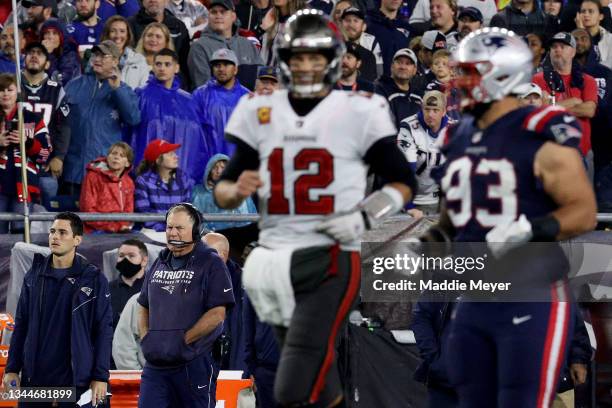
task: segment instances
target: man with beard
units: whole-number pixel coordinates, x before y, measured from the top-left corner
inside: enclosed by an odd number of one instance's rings
[[[144,243],[137,239],[129,239],[122,242],[118,250],[116,268],[119,272],[119,277],[109,283],[109,287],[111,295],[111,303],[113,314],[113,330],[116,328],[120,315],[129,299],[141,290],[146,267],[148,263],[148,252]]]
[[[407,47],[396,52],[391,67],[391,76],[382,76],[376,83],[376,92],[386,98],[390,105],[396,127],[399,128],[402,120],[410,116],[419,112],[421,103],[421,91],[413,89],[413,85],[410,81],[415,77],[417,70],[417,58],[414,52]]]
[[[104,24],[102,20],[98,17],[97,12],[100,6],[100,0],[76,0],[75,4],[77,12],[77,19],[71,24],[67,25],[66,29],[67,33],[71,36],[78,45],[79,54],[82,59],[86,50],[90,49],[99,42],[103,30]]]
[[[14,74],[16,69],[15,58],[14,29],[12,25],[7,25],[2,31],[0,35],[0,73],[9,73]],[[22,48],[24,44],[23,31],[19,28],[19,42]]]
[[[39,173],[39,183],[41,191],[43,204],[47,203],[49,198],[57,194],[58,184],[57,180],[61,174],[62,162],[67,150],[70,137],[70,129],[67,118],[69,111],[68,105],[63,101],[64,91],[60,84],[49,79],[45,71],[48,67],[48,53],[45,47],[40,43],[29,43],[25,49],[25,68],[22,72],[22,92],[24,99],[23,107],[29,111],[42,114],[45,123],[49,131],[49,135],[53,149],[50,156],[50,160],[44,170]]]
[[[341,76],[332,89],[335,89],[349,91],[357,91],[374,92],[374,84],[369,81],[362,79],[359,71],[362,64],[362,61],[356,45],[351,43],[346,43],[346,52],[342,60],[341,67]]]
[[[248,89],[242,86],[236,77],[238,70],[238,60],[235,53],[228,49],[223,48],[217,50],[213,53],[210,61],[213,78],[206,84],[196,89],[193,93],[193,97],[198,109],[198,113],[204,129],[206,138],[212,152],[225,154],[231,156],[235,149],[235,145],[224,138],[224,131],[231,114],[242,96],[249,93]]]
[[[340,21],[343,34],[346,42],[350,42],[356,44],[361,58],[362,64],[361,73],[362,77],[368,80],[373,81],[381,75],[383,71],[383,60],[380,45],[376,37],[371,34],[365,32],[367,27],[365,23],[365,15],[358,7],[349,7],[342,12]],[[371,70],[375,72],[370,74]]]
[[[550,46],[550,57],[552,68],[545,67],[543,72],[535,74],[532,82],[536,84],[552,98],[552,103],[563,107],[578,118],[583,132],[580,144],[581,151],[585,157],[591,148],[591,119],[595,115],[598,100],[596,83],[593,77],[580,71],[573,66],[573,59],[576,53],[576,40],[568,33],[560,32],[552,38]]]
[[[24,31],[24,36],[27,43],[42,40],[39,37],[42,26],[46,21],[52,18],[53,10],[55,4],[55,0],[23,0],[21,4],[27,11],[27,20],[19,27],[22,27]]]
[[[462,8],[458,15],[458,33],[457,38],[459,42],[464,38],[470,33],[475,31],[481,28],[483,24],[483,16],[479,9],[472,7],[466,7]]]

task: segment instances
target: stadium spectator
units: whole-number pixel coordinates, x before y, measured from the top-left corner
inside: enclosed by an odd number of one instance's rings
[[[598,57],[592,45],[592,39],[586,29],[577,29],[572,32],[572,35],[576,41],[576,55],[574,59],[582,68],[583,72],[593,77],[597,83],[598,91],[599,103],[605,103],[608,99],[612,84],[612,70],[598,61]],[[593,129],[593,136],[596,132]]]
[[[607,67],[612,69],[612,34],[600,25],[603,19],[603,6],[599,0],[583,0],[580,8],[580,12],[576,19],[576,24],[577,28],[583,28],[587,30],[592,38],[592,45],[597,55],[600,62]]]
[[[199,408],[210,407],[215,399],[217,369],[213,367],[211,356],[212,345],[221,333],[226,315],[226,308],[234,304],[232,285],[227,268],[217,253],[199,240],[200,220],[196,210],[189,204],[182,203],[170,209],[167,215],[166,239],[169,243],[146,274],[141,293],[138,299],[141,313],[139,317],[140,336],[143,340],[142,349],[146,362],[142,375],[138,407],[175,406]]]
[[[483,27],[484,22],[482,13],[478,8],[474,7],[464,7],[466,8],[461,8],[458,14],[457,41],[460,41],[464,38],[470,33],[475,31]]]
[[[541,88],[532,82],[526,92],[519,96],[519,99],[522,106],[526,106],[530,105],[533,106],[538,107],[542,106],[543,102],[543,93]]]
[[[143,35],[146,27],[153,22],[160,23],[166,26],[169,32],[176,51],[179,56],[179,60],[181,68],[181,76],[182,84],[184,89],[189,89],[189,69],[187,61],[190,45],[190,37],[186,25],[165,8],[169,0],[142,0],[142,7],[137,14],[127,19],[129,21],[136,41],[140,41],[140,39]],[[166,48],[170,48],[167,44],[157,49]]]
[[[243,304],[244,291],[241,278],[242,272],[240,265],[229,257],[230,249],[230,244],[228,240],[223,234],[212,232],[202,236],[202,242],[206,244],[209,248],[216,250],[219,256],[226,265],[232,285],[235,304],[226,307],[226,317],[223,326],[223,333],[229,340],[229,349],[227,354],[220,356],[219,367],[220,370],[246,370],[244,352],[245,351],[242,308]]]
[[[224,138],[224,130],[231,114],[242,96],[249,93],[248,89],[242,86],[236,76],[239,68],[236,54],[231,50],[223,48],[215,51],[210,59],[213,77],[206,85],[200,87],[193,92],[193,96],[209,147],[211,152],[230,155],[234,152],[235,146]]]
[[[117,262],[115,267],[119,273],[119,277],[109,283],[109,287],[111,296],[113,331],[117,326],[121,315],[129,299],[135,295],[140,293],[142,286],[146,268],[148,261],[148,251],[144,243],[138,239],[127,239],[121,243],[118,249],[117,256]]]
[[[42,40],[41,33],[41,29],[43,24],[52,18],[53,8],[56,5],[54,0],[22,0],[21,5],[26,11],[27,15],[23,24],[20,24],[20,28],[24,29],[24,36],[26,44],[30,42],[37,42]]]
[[[265,31],[261,27],[261,22],[268,11],[272,6],[272,0],[240,0],[236,6],[236,12],[237,18],[240,23],[240,27],[246,30],[253,32],[257,38],[261,41]]]
[[[447,43],[445,35],[438,30],[426,31],[421,38],[421,47],[418,55],[420,72],[425,75],[422,79],[423,83],[422,82],[423,87],[434,79],[434,75],[431,71],[431,68],[433,53],[439,50],[447,48]]]
[[[542,64],[545,58],[546,52],[545,41],[542,35],[534,33],[529,33],[526,37],[527,43],[533,54],[533,58],[534,72],[536,73],[542,71]]]
[[[184,150],[179,161],[179,167],[185,171],[190,178],[196,180],[202,177],[203,172],[202,163],[206,163],[213,153],[208,145],[192,96],[187,92],[179,88],[179,80],[177,74],[179,70],[178,57],[174,51],[164,47],[155,57],[153,64],[153,73],[145,86],[136,90],[138,96],[141,121],[139,125],[132,128],[129,137],[129,144],[135,147],[134,151],[137,163],[142,160],[145,148],[151,141],[162,135],[166,142],[182,144]]]
[[[222,209],[216,205],[213,195],[213,190],[229,160],[229,156],[222,154],[215,154],[207,163],[202,183],[195,186],[193,190],[192,203],[201,213],[236,214],[256,214],[257,210],[251,198],[249,198],[238,207],[234,209]],[[252,222],[227,222],[213,221],[211,222],[206,222],[206,227],[212,231],[216,231],[244,226]]]
[[[408,38],[410,31],[407,23],[398,18],[398,11],[402,4],[402,0],[381,0],[379,9],[369,10],[366,19],[367,27],[366,32],[376,37],[380,44],[383,62],[383,75],[389,75],[394,58],[395,52],[408,46]]]
[[[110,18],[117,15],[125,18],[129,18],[135,15],[140,10],[140,5],[138,0],[100,0],[101,2],[100,7],[98,11],[98,15],[103,23],[104,23]]]
[[[543,72],[536,74],[532,81],[551,97],[553,103],[564,107],[578,118],[582,128],[582,137],[580,143],[581,150],[584,156],[591,150],[591,129],[590,120],[595,114],[598,100],[597,91],[597,86],[594,79],[590,75],[582,73],[579,67],[572,62],[576,52],[576,41],[570,34],[561,32],[555,35],[551,40],[550,57],[552,68],[545,67]]]
[[[184,23],[189,33],[190,38],[192,38],[195,32],[204,28],[208,21],[208,10],[199,0],[172,0],[167,3],[166,8],[176,17]]]
[[[119,61],[119,68],[121,72],[121,80],[133,89],[143,86],[148,80],[151,68],[142,54],[135,52],[132,47],[133,43],[133,35],[128,21],[123,16],[112,16],[107,20],[101,37],[101,41],[110,40],[116,44],[121,53],[121,57]]]
[[[82,59],[86,51],[92,48],[96,44],[100,42],[100,38],[104,27],[104,23],[99,17],[97,13],[100,6],[100,0],[76,0],[75,4],[77,11],[77,17],[75,21],[70,24],[66,25],[66,31],[78,46],[78,53]]]
[[[238,63],[244,69],[246,74],[257,66],[261,64],[261,59],[255,46],[249,40],[234,33],[234,24],[236,20],[236,14],[234,10],[234,5],[231,0],[212,0],[209,10],[209,23],[199,39],[193,43],[189,56],[189,63],[192,68],[191,73],[192,84],[196,87],[206,84],[211,77],[211,59],[214,52],[222,48],[228,48],[236,54]],[[253,71],[253,78],[256,76]]]
[[[71,79],[78,77],[81,73],[81,66],[76,44],[73,39],[69,38],[64,31],[58,20],[51,19],[44,23],[41,29],[41,42],[45,47],[49,54],[49,67],[47,71],[51,79],[65,86]]]
[[[279,89],[280,85],[278,81],[278,76],[277,69],[273,67],[263,66],[258,69],[258,74],[255,86],[255,93],[261,95],[268,95],[272,94],[275,90]]]
[[[157,138],[147,145],[144,154],[144,158],[137,170],[135,201],[136,212],[147,213],[164,213],[175,204],[182,202],[188,202],[191,197],[193,182],[179,169],[178,158],[176,151],[182,145],[169,143]],[[145,222],[144,227],[158,231],[164,231],[166,227],[164,222]]]
[[[458,10],[469,8],[474,8],[480,11],[483,25],[488,25],[491,19],[498,11],[495,0],[458,0],[457,2]],[[413,13],[411,16],[409,21],[411,25],[426,25],[431,19],[430,6],[430,0],[418,0]]]
[[[76,387],[75,394],[79,396],[90,388],[92,405],[103,406],[106,400],[112,345],[112,317],[107,280],[98,268],[76,253],[77,247],[83,242],[83,223],[75,213],[58,213],[49,231],[49,247],[52,253],[48,256],[35,255],[30,269],[24,278],[15,319],[15,327],[12,337],[3,382],[5,389],[10,389],[15,384],[19,387]]]
[[[38,180],[38,174],[46,164],[50,150],[48,131],[44,121],[41,115],[25,110],[23,112],[23,132],[26,140],[28,197],[23,197],[21,166],[20,137],[18,129],[17,98],[17,88],[15,76],[7,73],[0,75],[0,206],[0,212],[12,212],[23,213],[23,202],[36,203],[40,201],[40,192]],[[0,222],[0,235],[8,232],[9,222]],[[12,229],[15,230],[21,227],[22,223],[12,223]]]
[[[433,55],[431,70],[435,79],[426,86],[426,91],[436,90],[448,94],[448,100],[445,101],[446,111],[449,116],[454,120],[458,120],[461,116],[459,108],[460,108],[460,97],[456,89],[452,89],[450,82],[453,78],[453,72],[450,67],[449,64],[451,53],[445,49],[436,51]]]
[[[14,35],[14,30],[12,25],[6,25],[0,34],[0,73],[8,73],[15,74],[16,70]],[[23,34],[23,30],[19,29],[19,43],[22,50],[25,45]]]
[[[397,129],[402,120],[418,112],[421,104],[421,95],[418,90],[412,89],[411,80],[416,75],[417,69],[417,60],[416,56],[412,50],[405,48],[396,52],[391,68],[391,76],[383,76],[376,82],[376,93],[384,96],[389,102],[391,110],[393,114],[395,124]]]
[[[403,120],[400,124],[398,136],[398,145],[405,155],[416,176],[418,184],[418,190],[413,199],[414,208],[408,211],[411,215],[418,217],[439,213],[439,199],[440,195],[438,182],[433,177],[431,173],[434,168],[443,164],[444,158],[439,148],[438,137],[441,133],[452,121],[446,113],[446,97],[444,93],[435,90],[424,93],[422,108],[418,113]]]
[[[490,26],[505,28],[513,31],[520,36],[524,36],[530,33],[535,33],[550,38],[557,30],[557,24],[554,17],[546,15],[539,7],[535,0],[512,0],[510,4],[493,16],[490,22]]]
[[[60,84],[50,79],[45,71],[48,66],[48,53],[45,47],[40,43],[31,43],[26,46],[25,53],[25,64],[22,74],[22,92],[24,99],[23,109],[37,113],[41,113],[47,127],[52,148],[50,157],[47,165],[39,170],[39,185],[41,192],[42,204],[47,205],[49,197],[57,196],[59,172],[57,167],[66,153],[70,137],[70,129],[67,117],[69,113],[69,108],[64,99],[64,90]]]
[[[153,140],[162,137],[166,142],[181,144],[183,148],[179,161],[179,167],[184,170],[189,177],[195,180],[201,178],[203,173],[203,166],[213,153],[208,145],[192,95],[179,88],[179,80],[177,74],[179,70],[178,57],[176,53],[169,49],[161,49],[154,58],[152,75],[145,86],[136,90],[139,100],[139,107],[141,114],[141,121],[139,125],[132,128],[129,137],[129,144],[135,147],[135,161],[140,162],[143,158],[145,147]]]
[[[559,18],[560,16],[563,4],[563,0],[544,0],[543,3],[543,10],[546,15],[548,15],[552,16],[556,18]]]
[[[342,73],[340,78],[334,86],[334,89],[350,91],[357,91],[374,92],[374,85],[373,83],[362,78],[360,74],[360,70],[362,63],[361,56],[356,44],[348,43],[346,52],[342,60],[341,67]]]
[[[140,335],[138,327],[139,306],[137,302],[139,296],[138,292],[128,300],[120,316],[114,332],[112,347],[112,355],[115,365],[118,370],[143,370],[146,361],[142,352]]]
[[[95,158],[105,155],[112,144],[121,140],[121,128],[126,125],[137,125],[140,121],[137,97],[132,89],[120,80],[118,66],[121,53],[113,41],[107,40],[92,48],[92,71],[72,80],[65,88],[66,94],[65,98],[70,110],[71,138],[63,165],[63,172],[60,193],[78,197],[80,193],[80,185],[84,176],[86,165]]]
[[[273,50],[273,45],[277,36],[281,31],[289,17],[293,15],[298,10],[303,9],[308,7],[306,0],[274,0],[272,8],[268,11],[260,26],[265,30],[265,34],[263,38],[261,53],[261,57],[266,65],[276,65],[277,63]],[[337,5],[336,10],[339,9]]]
[[[85,177],[83,181],[79,203],[81,212],[114,213],[134,213],[134,183],[129,174],[134,158],[133,152],[130,146],[123,142],[117,142],[110,147],[107,156],[98,158],[87,165]],[[120,221],[87,221],[85,225],[85,232],[101,231],[114,233],[119,232],[129,232],[132,226],[132,222]]]
[[[455,0],[430,0],[429,5],[431,18],[431,22],[423,24],[413,24],[411,27],[413,34],[421,34],[429,30],[437,30],[444,34],[449,45],[454,48],[457,44],[457,26],[456,19],[458,10],[457,1]],[[474,4],[469,5],[478,5],[479,1]]]
[[[136,46],[135,50],[146,58],[146,60],[150,67],[153,67],[153,59],[158,52],[165,48],[175,51],[175,47],[170,33],[168,29],[164,24],[153,22],[145,28]]]
[[[336,25],[337,27],[341,27],[341,18],[344,11],[349,8],[353,7],[353,0],[338,0],[335,4],[330,15],[332,20]]]
[[[372,81],[376,80],[383,72],[383,61],[381,49],[377,39],[372,35],[366,32],[365,15],[358,7],[349,7],[343,11],[340,22],[343,34],[346,42],[358,45],[362,66],[360,74],[365,79]]]

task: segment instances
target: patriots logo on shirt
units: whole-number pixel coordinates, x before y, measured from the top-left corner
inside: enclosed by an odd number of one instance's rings
[[[76,280],[77,279],[68,277],[66,278],[71,284],[75,285],[74,284]]]
[[[82,286],[81,291],[84,293],[88,296],[90,296],[93,290],[92,288],[87,287],[83,287]]]
[[[174,290],[175,290],[175,286],[173,285],[166,285],[168,286],[164,286],[160,288],[163,289],[167,291],[171,294],[173,294]]]

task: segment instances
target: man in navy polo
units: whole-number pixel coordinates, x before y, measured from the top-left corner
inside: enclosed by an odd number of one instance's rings
[[[163,250],[151,268],[147,271],[138,303],[142,306],[139,315],[139,327],[142,351],[146,361],[142,375],[139,402],[141,408],[169,407],[211,408],[215,406],[215,383],[217,371],[210,356],[213,344],[222,331],[227,307],[234,304],[233,288],[226,265],[216,252],[200,241],[200,215],[191,204],[181,203],[169,208],[166,219],[167,249]]]

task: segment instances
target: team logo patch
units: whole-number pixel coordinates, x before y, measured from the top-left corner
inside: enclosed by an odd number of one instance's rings
[[[168,286],[164,286],[160,288],[163,289],[167,291],[171,294],[173,294],[175,287],[174,285],[166,285]]]
[[[557,124],[550,127],[551,131],[553,134],[557,143],[562,144],[566,142],[570,139],[575,138],[580,139],[581,135],[579,131],[573,126],[565,124]]]
[[[259,107],[257,111],[257,115],[259,123],[260,124],[268,124],[270,123],[271,115],[271,107]]]
[[[69,278],[66,278],[70,283],[74,285],[74,284],[76,280],[77,279],[73,278],[67,277]]]
[[[92,288],[87,287],[83,287],[82,286],[81,291],[84,293],[88,296],[90,296],[93,290]]]

